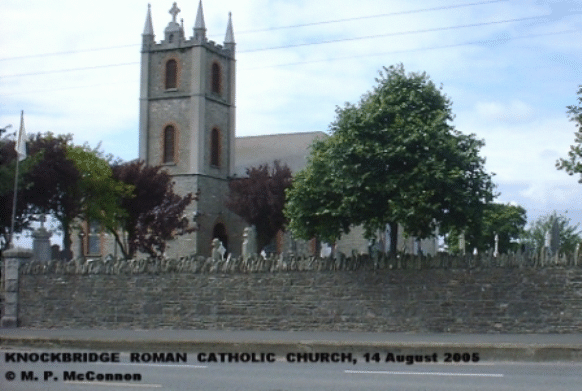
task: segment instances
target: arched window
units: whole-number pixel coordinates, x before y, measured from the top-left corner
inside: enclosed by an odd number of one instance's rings
[[[166,62],[165,76],[165,87],[166,89],[170,89],[177,88],[177,74],[178,70],[177,61],[173,59],[171,59]]]
[[[163,163],[173,163],[175,160],[175,129],[173,125],[169,125],[165,127],[163,137]]]
[[[211,88],[213,93],[220,94],[221,90],[221,68],[219,64],[217,63],[213,63],[212,66],[212,83]]]
[[[213,128],[211,134],[211,158],[210,163],[212,166],[219,167],[220,165],[220,132],[217,128]]]

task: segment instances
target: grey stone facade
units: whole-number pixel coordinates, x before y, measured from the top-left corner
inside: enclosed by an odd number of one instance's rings
[[[229,20],[224,46],[207,40],[202,7],[200,3],[192,38],[186,39],[183,29],[175,20],[179,9],[172,7],[173,17],[164,32],[164,39],[157,43],[154,38],[154,31],[149,9],[142,39],[140,103],[140,143],[139,158],[149,165],[162,165],[173,176],[176,193],[183,195],[200,191],[200,199],[189,206],[184,215],[199,229],[192,234],[180,236],[168,244],[166,255],[172,257],[196,253],[206,256],[210,254],[211,242],[218,229],[221,233],[221,238],[230,253],[240,254],[244,224],[241,219],[223,206],[228,190],[228,180],[234,172],[235,146],[235,47],[231,21]],[[172,162],[164,162],[164,129],[170,125],[175,129],[174,158]],[[166,67],[171,60],[176,61],[175,86],[168,87]],[[214,129],[218,130],[218,164],[212,163],[212,133]]]

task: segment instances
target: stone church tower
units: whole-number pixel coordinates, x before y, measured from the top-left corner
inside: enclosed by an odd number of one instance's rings
[[[167,256],[173,257],[195,253],[208,256],[211,250],[211,240],[216,237],[220,239],[228,251],[236,255],[240,252],[241,235],[244,224],[241,219],[224,206],[224,200],[228,190],[228,180],[234,172],[235,128],[235,43],[230,14],[223,46],[207,39],[201,0],[191,38],[185,38],[183,22],[177,23],[177,16],[180,11],[175,2],[170,10],[171,20],[164,31],[162,42],[155,42],[151,13],[149,5],[142,37],[141,64],[139,135],[139,159],[150,165],[162,165],[174,178],[175,190],[178,194],[195,193],[200,189],[200,200],[192,203],[185,215],[199,229],[194,234],[181,236],[168,244]]]

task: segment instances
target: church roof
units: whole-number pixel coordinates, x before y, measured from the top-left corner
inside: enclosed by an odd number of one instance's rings
[[[307,157],[309,154],[309,146],[317,139],[322,139],[327,137],[326,133],[319,131],[317,132],[308,132],[257,136],[237,137],[235,142],[236,146],[235,174],[240,177],[246,175],[246,168],[256,166],[267,163],[272,164],[274,160],[278,160],[282,163],[286,163],[294,173],[304,168],[307,162]]]

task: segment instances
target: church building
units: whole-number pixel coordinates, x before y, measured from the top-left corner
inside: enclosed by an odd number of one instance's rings
[[[179,8],[175,2],[170,10],[171,19],[164,31],[163,40],[156,42],[149,4],[142,38],[139,113],[139,159],[152,166],[162,165],[173,177],[175,192],[180,195],[199,192],[199,200],[192,203],[185,212],[185,216],[198,230],[192,233],[180,236],[168,243],[165,255],[172,258],[194,254],[210,256],[212,239],[218,238],[229,253],[238,256],[241,252],[243,230],[248,224],[225,206],[230,177],[246,175],[246,168],[266,163],[271,164],[276,160],[288,165],[294,174],[306,166],[310,146],[315,140],[328,137],[323,131],[243,137],[236,137],[236,54],[232,20],[229,13],[223,45],[208,40],[202,4],[200,0],[191,37],[186,38],[183,21],[178,22]],[[113,238],[90,225],[80,247],[88,258],[118,253]],[[325,255],[329,248],[325,244],[295,240],[288,232],[278,234],[274,249],[279,252],[292,251],[301,254]],[[350,255],[354,251],[365,253],[370,250],[368,241],[363,238],[363,227],[354,227],[349,234],[343,236],[335,245],[336,250]],[[439,248],[436,238],[421,241],[399,234],[397,247],[401,252],[435,254]],[[378,251],[386,251],[389,245],[389,232],[379,232]]]

